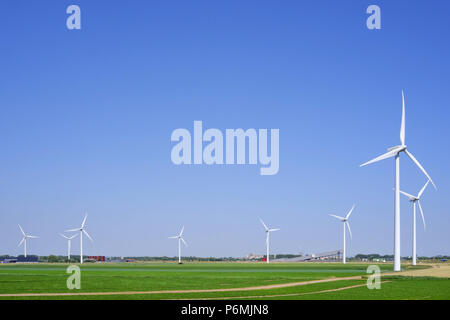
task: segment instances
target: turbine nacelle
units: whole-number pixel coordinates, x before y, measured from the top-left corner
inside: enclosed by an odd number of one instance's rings
[[[407,149],[407,146],[405,145],[399,145],[397,146],[391,147],[387,149],[388,153],[390,151],[397,150],[397,153],[401,152]]]
[[[349,231],[350,237],[351,239],[352,237],[352,235],[349,223],[348,221],[355,207],[355,205],[353,205],[351,209],[349,211],[345,217],[338,216],[333,214],[328,214],[331,216],[339,220],[344,223],[347,227]]]
[[[83,233],[91,240],[89,241],[93,242],[93,240],[86,230],[85,227],[86,222],[87,218],[87,214],[86,214],[82,222],[81,227],[68,230],[65,231],[68,232],[80,232],[82,235]]]
[[[169,237],[167,238],[172,239],[177,239],[182,241],[187,248],[187,244],[186,242],[183,238],[184,226],[183,226],[180,233],[178,235]]]
[[[387,152],[375,158],[360,165],[360,167],[393,157],[398,156],[400,152],[404,152],[415,164],[423,173],[433,185],[436,190],[437,188],[430,176],[419,162],[413,155],[413,154],[408,151],[405,142],[405,103],[404,94],[402,90],[402,116],[400,132],[400,145],[389,148]]]

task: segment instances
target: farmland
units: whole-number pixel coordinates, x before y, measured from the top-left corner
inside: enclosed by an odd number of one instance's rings
[[[257,263],[191,263],[180,265],[172,263],[137,263],[123,264],[85,264],[81,266],[81,289],[68,290],[66,284],[67,279],[70,275],[66,273],[67,264],[21,264],[0,266],[0,299],[450,299],[450,279],[445,277],[429,277],[422,275],[426,267],[407,268],[404,276],[391,273],[392,264],[379,264],[382,273],[380,290],[369,290],[366,285],[366,275],[367,264],[302,263],[298,264],[274,263],[269,265]],[[412,277],[416,271],[420,277]]]

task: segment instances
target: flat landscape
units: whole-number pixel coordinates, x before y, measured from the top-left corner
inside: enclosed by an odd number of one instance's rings
[[[392,264],[378,264],[382,272],[381,289],[369,290],[366,285],[368,264],[349,263],[345,265],[338,263],[273,263],[268,265],[261,263],[188,263],[181,265],[173,263],[122,263],[118,264],[85,264],[81,266],[81,289],[67,290],[66,281],[70,275],[66,273],[67,264],[16,264],[0,265],[0,299],[182,299],[446,299],[450,299],[450,264],[439,264],[421,265],[413,268],[407,265],[403,266],[405,271],[398,273],[392,273]]]

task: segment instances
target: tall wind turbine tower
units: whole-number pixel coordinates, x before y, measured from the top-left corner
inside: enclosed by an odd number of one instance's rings
[[[400,248],[400,153],[404,152],[416,165],[425,175],[430,181],[436,189],[435,185],[431,178],[419,162],[407,149],[405,142],[405,103],[404,94],[402,90],[402,116],[400,132],[400,139],[401,145],[388,148],[388,152],[374,159],[360,165],[360,167],[389,158],[395,157],[395,189],[394,212],[394,271],[401,271],[401,266],[400,257],[401,253]]]
[[[77,236],[77,234],[74,235],[70,237],[68,237],[60,233],[60,236],[64,238],[68,241],[68,251],[67,256],[69,261],[70,260],[71,244],[71,240]]]
[[[405,192],[401,191],[399,192],[409,198],[409,201],[413,203],[413,225],[412,223],[413,228],[412,232],[413,234],[412,255],[412,265],[416,265],[416,259],[417,255],[416,250],[416,206],[418,205],[421,215],[424,227],[425,230],[426,226],[425,222],[424,215],[420,202],[420,199],[428,184],[429,184],[429,179],[419,192],[417,196],[414,196]]]
[[[181,243],[182,241],[187,248],[187,244],[186,242],[183,238],[182,236],[184,231],[184,226],[183,226],[180,233],[176,236],[172,236],[168,238],[177,239],[178,239],[178,263],[181,264]]]
[[[264,223],[262,219],[260,219],[260,221],[264,227],[265,228],[266,236],[266,258],[267,256],[266,262],[269,263],[269,248],[270,236],[270,232],[272,232],[280,230],[281,229],[272,229],[267,227],[265,223]]]
[[[90,235],[89,235],[85,229],[86,220],[87,218],[87,214],[86,214],[82,222],[81,227],[65,231],[68,232],[75,232],[79,231],[80,233],[80,263],[83,263],[83,232],[93,243],[93,240]]]
[[[352,206],[352,207],[346,216],[346,217],[337,216],[337,215],[330,214],[330,216],[334,217],[338,219],[342,222],[343,222],[343,259],[342,261],[344,265],[346,262],[346,226],[347,226],[349,233],[351,239],[352,237],[352,235],[349,223],[348,224],[348,220],[355,207],[355,205]]]
[[[19,246],[23,243],[24,245],[24,256],[26,259],[27,255],[27,239],[36,238],[40,238],[37,236],[27,235],[24,231],[20,225],[18,225],[21,232],[23,236],[22,240],[20,241]]]

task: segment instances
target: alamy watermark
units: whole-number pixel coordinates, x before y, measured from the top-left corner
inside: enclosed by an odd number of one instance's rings
[[[374,29],[378,30],[381,29],[381,10],[379,6],[377,5],[369,5],[366,11],[367,14],[372,14],[367,18],[366,23],[366,25],[369,30],[374,30]]]
[[[176,129],[171,133],[171,142],[178,142],[173,147],[171,153],[171,160],[176,165],[184,164],[189,165],[193,164],[220,165],[226,164],[231,165],[237,164],[242,165],[248,164],[255,165],[260,164],[260,175],[274,175],[278,173],[279,169],[279,129],[270,129],[270,153],[269,150],[269,134],[268,129],[248,129],[244,131],[243,129],[225,129],[225,147],[224,144],[224,134],[218,129],[211,128],[203,131],[203,125],[202,121],[194,121],[193,136],[189,130],[182,128]],[[203,148],[204,142],[208,144]]]
[[[66,273],[71,275],[67,278],[66,284],[68,289],[70,290],[77,289],[81,289],[81,272],[80,268],[76,265],[71,265],[66,269]]]
[[[77,29],[77,30],[81,29],[81,10],[79,6],[77,5],[71,5],[67,7],[66,12],[66,13],[71,15],[66,19],[66,27],[70,30],[72,30]]]
[[[370,265],[367,269],[366,273],[371,274],[368,278],[366,284],[368,289],[370,290],[377,289],[381,289],[381,275],[380,277],[381,271],[378,265]]]

